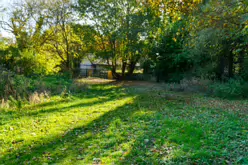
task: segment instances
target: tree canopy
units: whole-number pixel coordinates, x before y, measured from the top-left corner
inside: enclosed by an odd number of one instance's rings
[[[247,55],[248,15],[247,1],[243,0],[166,0],[101,0],[82,0],[74,1],[70,0],[40,1],[23,0],[15,4],[10,8],[5,10],[8,20],[1,20],[1,27],[14,36],[14,42],[1,42],[1,63],[10,69],[27,75],[34,72],[38,74],[50,74],[62,71],[74,72],[78,68],[81,61],[89,53],[93,54],[94,58],[101,59],[109,65],[115,78],[123,78],[128,75],[132,75],[137,65],[145,66],[144,70],[152,72],[160,79],[167,81],[178,81],[187,75],[204,77],[222,80],[239,76],[246,79]]]

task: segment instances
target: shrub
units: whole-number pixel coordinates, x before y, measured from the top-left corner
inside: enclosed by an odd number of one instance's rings
[[[59,94],[63,90],[63,86],[68,86],[72,83],[68,80],[65,80],[65,78],[51,77],[46,77],[44,78],[40,77],[28,78],[22,75],[19,75],[11,71],[10,71],[3,67],[0,67],[0,92],[1,108],[15,107],[19,109],[21,109],[22,105],[26,101],[32,104],[35,104],[40,103],[46,101],[49,97],[50,91],[54,94]]]
[[[1,93],[0,97],[3,98],[9,98],[10,96],[15,97],[16,100],[19,97],[26,97],[27,95],[28,88],[30,87],[31,80],[21,75],[17,75],[14,73],[5,69],[2,67],[0,67],[0,91]]]
[[[37,53],[33,50],[27,50],[27,49],[19,53],[19,56],[20,57],[16,58],[17,64],[19,68],[19,72],[27,76],[40,75],[48,75],[56,73],[57,73],[61,70],[56,66],[60,64],[61,63],[52,58],[48,58],[45,54],[41,54]]]
[[[178,83],[166,83],[165,88],[168,91],[176,91],[193,92],[207,92],[208,88],[208,85],[212,82],[209,80],[198,78],[192,78],[190,79],[183,79]]]
[[[248,84],[246,83],[241,79],[230,79],[228,82],[224,83],[215,83],[211,85],[210,86],[210,91],[209,91],[211,95],[216,96],[222,98],[227,98],[231,99],[238,98],[247,98],[248,96]]]

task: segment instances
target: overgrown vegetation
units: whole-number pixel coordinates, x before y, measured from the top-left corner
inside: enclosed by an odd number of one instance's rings
[[[0,77],[1,78],[0,85],[1,97],[0,97],[2,101],[1,104],[2,108],[15,108],[15,107],[19,109],[24,105],[21,104],[27,104],[40,103],[44,101],[49,100],[50,96],[61,94],[65,89],[68,89],[76,93],[80,91],[80,87],[79,89],[80,84],[73,83],[73,80],[72,80],[66,76],[62,76],[58,75],[56,76],[36,77],[28,78],[22,75],[18,75],[10,71],[6,70],[1,70]],[[76,86],[77,88],[74,87]]]

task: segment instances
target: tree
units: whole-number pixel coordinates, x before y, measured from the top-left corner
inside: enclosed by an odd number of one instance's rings
[[[50,27],[50,31],[52,31],[54,36],[55,36],[52,40],[52,44],[53,46],[56,50],[58,57],[60,57],[64,65],[64,69],[70,72],[74,71],[73,70],[73,67],[74,55],[72,51],[72,43],[76,40],[72,41],[75,36],[72,29],[70,25],[72,24],[74,15],[72,6],[73,4],[71,0],[57,0],[55,1],[50,1],[49,13],[50,17],[49,21]],[[63,49],[63,54],[64,52],[65,56],[64,58],[62,54],[61,56],[61,51],[59,51],[60,48]]]
[[[79,0],[78,2],[79,6],[78,9],[87,19],[91,21],[97,32],[98,37],[101,50],[96,54],[101,54],[102,58],[111,64],[113,73],[116,78],[121,76],[115,71],[120,64],[122,68],[122,75],[123,77],[127,67],[129,74],[132,74],[134,70],[136,64],[139,60],[142,53],[142,34],[145,30],[143,26],[146,18],[145,17],[139,8],[137,2],[133,0],[119,0],[115,1],[111,0],[105,1],[85,1]]]
[[[191,45],[196,49],[206,50],[204,55],[197,55],[200,56],[207,56],[211,55],[212,62],[216,64],[214,68],[216,76],[220,81],[225,77],[229,78],[233,78],[235,74],[239,73],[240,75],[244,70],[244,60],[245,58],[247,41],[245,41],[247,34],[244,33],[247,19],[248,8],[247,7],[246,2],[241,0],[239,1],[225,0],[227,1],[209,1],[202,5],[200,9],[194,17],[192,17],[192,24],[197,26],[190,26],[191,38]],[[208,40],[201,40],[203,44],[200,48],[196,48],[197,43],[193,43],[195,38],[199,38],[200,35],[202,39],[203,38],[208,38]],[[224,69],[227,68],[228,72],[225,76]],[[210,57],[206,59],[205,63],[209,63],[208,59],[210,59]]]
[[[23,0],[13,4],[10,8],[4,10],[7,14],[9,19],[6,21],[2,20],[0,21],[1,25],[2,28],[11,33],[14,35],[17,45],[18,49],[21,51],[25,49],[37,49],[45,43],[46,39],[46,37],[42,36],[43,31],[46,24],[47,18],[48,16],[46,10],[47,12],[47,5],[44,1],[40,0],[35,1],[29,0]]]
[[[67,71],[72,72],[73,68],[74,55],[76,51],[78,51],[79,45],[78,47],[79,40],[78,42],[75,34],[74,36],[71,24],[74,20],[75,15],[73,12],[72,7],[73,3],[69,0],[55,0],[44,1],[40,0],[34,1],[28,0],[24,0],[14,4],[12,8],[8,10],[9,20],[7,21],[1,21],[2,27],[10,32],[15,36],[17,50],[17,58],[23,59],[21,56],[24,54],[43,57],[41,59],[51,60],[51,62],[55,63],[54,67],[61,64],[58,63],[62,61],[62,69]],[[49,53],[45,50],[51,50],[51,45],[55,49],[54,54]],[[59,49],[63,49],[62,55]],[[30,66],[31,65],[26,65],[22,67]],[[26,53],[31,52],[33,53]]]

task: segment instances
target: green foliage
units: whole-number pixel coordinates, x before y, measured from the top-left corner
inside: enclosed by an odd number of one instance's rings
[[[20,58],[17,59],[18,67],[19,65],[20,72],[27,76],[29,75],[40,74],[42,73],[44,69],[40,64],[38,60],[37,56],[34,51],[27,50],[23,50],[25,51],[20,52]]]
[[[178,22],[171,24],[171,28],[167,29],[167,31],[160,35],[161,39],[155,42],[152,47],[153,48],[150,55],[151,58],[156,65],[155,70],[157,77],[162,80],[173,82],[179,82],[182,78],[183,80],[183,74],[184,74],[192,68],[193,60],[187,50],[183,50],[183,45],[182,36],[178,35],[174,32],[176,32],[184,26],[184,23]]]
[[[244,79],[246,82],[248,79],[248,69],[245,68],[248,68],[248,59],[246,58],[245,57],[243,65],[240,69],[239,67],[240,71],[240,78],[241,76],[243,80]]]
[[[147,20],[147,16],[142,11],[142,9],[138,2],[127,0],[121,0],[99,1],[94,0],[92,1],[83,1],[79,0],[78,3],[79,7],[76,9],[88,19],[92,20],[92,26],[95,30],[91,31],[94,33],[95,31],[95,39],[96,43],[95,50],[96,57],[110,63],[113,74],[115,78],[119,78],[120,76],[124,76],[125,70],[127,70],[129,75],[133,74],[136,65],[142,57],[147,55],[147,47],[144,41],[147,33],[148,26],[145,26]],[[119,65],[122,67],[122,75],[118,74],[116,71]]]
[[[87,56],[93,61],[108,63],[115,78],[125,77],[126,69],[129,77],[132,75],[137,64],[147,59],[152,60],[154,74],[160,79],[171,82],[178,82],[188,75],[218,80],[224,80],[239,76],[246,80],[247,76],[245,60],[248,52],[247,47],[248,24],[247,9],[245,1],[219,0],[214,1],[190,0],[176,1],[172,0],[160,1],[108,0],[109,1],[87,0],[72,1],[68,0],[48,1],[36,0],[38,1],[20,1],[8,12],[9,20],[0,22],[2,26],[13,33],[14,40],[1,39],[0,44],[1,63],[7,68],[20,74],[30,75],[35,74],[41,75],[56,74],[60,71],[70,73],[73,77],[79,73],[80,61]],[[121,74],[116,71],[121,66]]]
[[[147,2],[150,6],[150,10],[155,10],[150,13],[153,20],[152,22],[156,20],[160,23],[156,24],[151,24],[152,29],[149,33],[149,40],[152,41],[150,45],[152,50],[150,53],[153,60],[157,67],[155,71],[158,79],[164,79],[167,81],[173,81],[177,82],[181,79],[189,75],[211,79],[226,80],[234,77],[235,76],[246,76],[246,67],[245,60],[247,56],[247,8],[245,6],[244,1],[220,1],[192,1],[176,2],[167,1],[159,3],[153,2]],[[159,15],[161,19],[156,19]],[[165,13],[163,15],[163,8]]]
[[[154,65],[153,67],[154,64],[152,60],[149,59],[143,62],[141,67],[142,67],[144,75],[145,74],[147,74],[152,73],[154,68],[153,69]]]
[[[2,101],[2,106],[5,107],[16,107],[17,109],[21,109],[24,105],[28,104],[28,99],[30,103],[33,102],[40,102],[46,98],[51,94],[52,95],[59,94],[64,91],[62,90],[65,88],[72,88],[70,87],[74,85],[73,84],[72,80],[65,76],[57,75],[59,76],[51,76],[39,77],[41,76],[34,77],[30,77],[28,78],[22,75],[18,75],[13,72],[7,70],[1,67],[0,72],[0,98]],[[74,94],[75,93],[79,92],[79,90],[73,90]]]
[[[34,81],[32,85],[32,92],[39,91],[37,92],[41,92],[45,91],[49,92],[53,95],[56,94],[60,94],[63,90],[65,88],[69,88],[72,84],[72,79],[68,78],[67,75],[53,75],[55,76],[51,76],[35,77],[32,78]]]
[[[25,49],[21,51],[17,48],[13,46],[5,45],[7,47],[1,50],[0,48],[1,60],[0,64],[2,65],[9,70],[13,71],[19,74],[23,74],[27,76],[38,75],[42,75],[57,74],[60,69],[56,66],[60,63],[56,60],[53,58],[51,58],[47,55],[45,55],[45,52],[37,53],[38,52],[32,49]]]
[[[228,82],[224,83],[217,82],[212,84],[209,89],[211,90],[210,94],[211,94],[218,97],[228,99],[229,99],[248,98],[248,92],[247,83],[241,79],[242,80],[236,79],[230,79]]]
[[[245,91],[244,82],[236,80],[227,80],[240,76],[244,81],[248,80],[247,66],[248,22],[246,1],[220,0],[211,1],[191,0],[145,1],[123,0],[110,0],[106,1],[90,0],[83,0],[73,1],[67,0],[45,1],[40,0],[32,1],[28,0],[16,3],[7,13],[9,20],[1,20],[1,26],[14,34],[14,39],[0,38],[0,62],[15,78],[9,77],[5,80],[1,80],[2,87],[0,91],[9,91],[9,95],[3,92],[2,97],[13,95],[22,97],[31,91],[38,89],[48,89],[59,94],[68,80],[61,80],[61,83],[54,82],[36,85],[36,82],[19,75],[31,76],[58,75],[59,70],[68,75],[68,79],[75,77],[80,74],[79,70],[80,62],[87,56],[91,62],[108,64],[115,78],[125,77],[142,80],[146,79],[145,75],[132,76],[137,63],[143,63],[144,72],[156,76],[158,81],[179,82],[185,78],[195,77],[220,81],[228,81],[228,83],[213,85],[215,95],[222,97],[235,97],[239,96],[246,97],[242,91]],[[116,71],[121,67],[121,73]]]
[[[23,109],[21,108],[23,107],[21,98],[19,97],[16,99],[11,96],[10,95],[9,100],[12,105],[12,107],[15,107],[19,110]]]
[[[0,82],[0,86],[1,98],[7,98],[10,96],[12,96],[16,98],[21,97],[26,97],[28,92],[29,87],[30,89],[31,80],[23,76],[19,75],[17,75],[13,72],[7,70],[3,68],[0,68],[0,78],[1,78]]]

